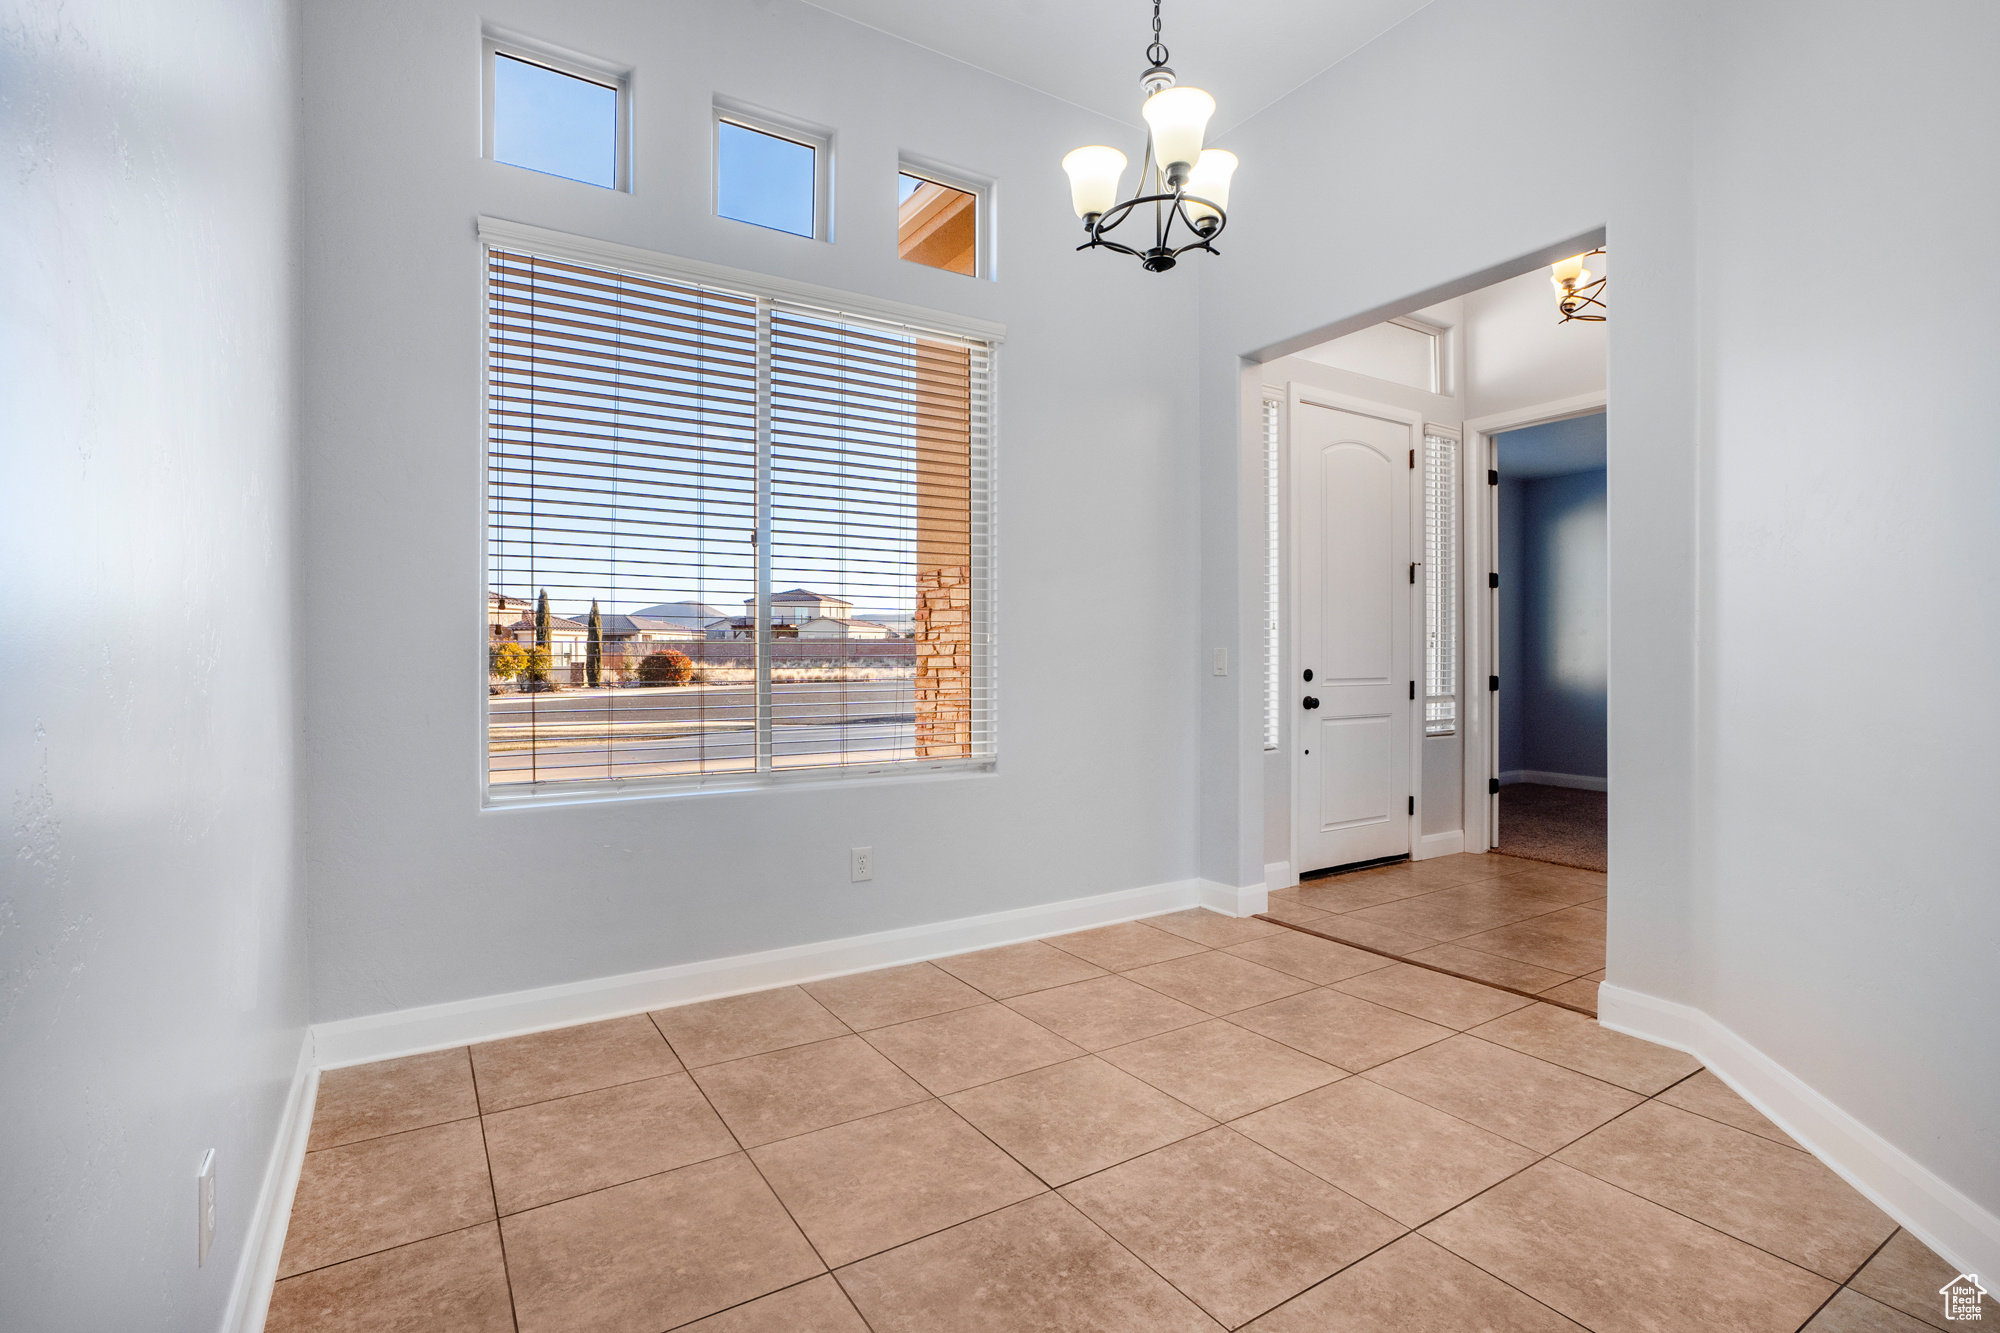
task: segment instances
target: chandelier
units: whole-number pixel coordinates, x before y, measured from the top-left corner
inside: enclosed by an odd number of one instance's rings
[[[1559,323],[1572,321],[1605,322],[1606,316],[1602,313],[1590,313],[1591,306],[1602,312],[1608,308],[1599,297],[1606,282],[1605,276],[1594,277],[1585,264],[1593,258],[1605,254],[1605,250],[1600,247],[1589,252],[1572,256],[1551,265],[1551,281],[1558,295]]]
[[[1150,64],[1140,78],[1147,97],[1141,109],[1149,129],[1145,159],[1132,198],[1118,200],[1119,184],[1128,159],[1117,149],[1101,145],[1079,148],[1066,155],[1062,164],[1070,179],[1073,205],[1090,238],[1077,249],[1103,248],[1139,258],[1147,271],[1162,272],[1174,267],[1180,255],[1192,249],[1218,253],[1211,243],[1225,228],[1229,184],[1238,161],[1232,153],[1201,147],[1207,123],[1216,108],[1212,96],[1197,88],[1176,86],[1175,72],[1167,65],[1168,49],[1161,43],[1159,0],[1153,2],[1152,41],[1144,53]],[[1140,248],[1108,238],[1106,234],[1131,220],[1150,204],[1154,227],[1152,244]],[[1176,245],[1176,222],[1184,229]]]

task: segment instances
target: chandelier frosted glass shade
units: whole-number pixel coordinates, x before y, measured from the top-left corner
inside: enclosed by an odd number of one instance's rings
[[[1606,306],[1601,296],[1606,280],[1602,273],[1594,275],[1586,265],[1591,259],[1606,254],[1601,247],[1592,251],[1568,257],[1551,265],[1551,281],[1558,298],[1559,324],[1573,321],[1604,322]]]
[[[1187,170],[1199,159],[1207,123],[1216,109],[1214,99],[1201,89],[1188,87],[1169,87],[1149,97],[1141,111],[1151,131],[1155,161],[1159,169],[1172,183],[1176,169]]]
[[[1117,200],[1120,180],[1127,163],[1126,155],[1114,148],[1097,145],[1079,148],[1066,155],[1062,163],[1070,181],[1073,207],[1078,218],[1106,213]]]
[[[1207,220],[1216,218],[1227,209],[1231,179],[1238,164],[1236,156],[1224,150],[1206,149],[1199,154],[1184,188],[1183,204],[1189,220],[1199,228]]]

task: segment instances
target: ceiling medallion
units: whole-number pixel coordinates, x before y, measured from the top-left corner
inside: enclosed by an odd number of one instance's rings
[[[1232,153],[1201,147],[1206,126],[1216,107],[1212,96],[1197,88],[1176,86],[1175,72],[1167,65],[1168,49],[1161,43],[1159,1],[1153,0],[1153,40],[1144,53],[1150,63],[1140,79],[1147,96],[1141,110],[1149,128],[1145,161],[1132,198],[1118,201],[1119,182],[1128,159],[1117,149],[1098,144],[1073,150],[1062,161],[1071,183],[1073,207],[1090,237],[1079,249],[1102,248],[1139,258],[1147,271],[1162,272],[1174,267],[1180,255],[1192,249],[1218,254],[1211,242],[1224,230],[1230,181],[1238,161]],[[1122,225],[1151,203],[1155,232],[1151,245],[1142,249],[1110,239],[1105,234]],[[1185,239],[1176,246],[1174,231],[1177,221],[1185,230]]]

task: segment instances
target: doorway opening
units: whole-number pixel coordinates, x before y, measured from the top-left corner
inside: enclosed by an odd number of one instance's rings
[[[1607,488],[1606,413],[1598,411],[1501,431],[1487,438],[1498,482],[1491,489],[1494,673],[1500,677],[1492,768],[1497,784],[1489,847],[1513,856],[1596,871],[1607,870]]]
[[[1268,587],[1265,734],[1265,863],[1273,919],[1416,964],[1593,1008],[1605,943],[1608,659],[1606,649],[1607,325],[1562,320],[1549,279],[1553,251],[1427,297],[1392,316],[1271,357],[1245,373],[1265,445]]]

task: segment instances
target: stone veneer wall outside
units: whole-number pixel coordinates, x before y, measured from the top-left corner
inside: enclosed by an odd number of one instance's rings
[[[972,752],[972,640],[970,544],[970,353],[962,346],[919,341],[916,348],[917,447],[917,521],[915,609],[915,752],[918,758],[964,757]]]

